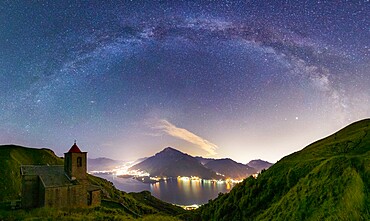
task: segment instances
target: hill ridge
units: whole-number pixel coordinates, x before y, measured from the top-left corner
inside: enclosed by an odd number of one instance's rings
[[[369,119],[365,119],[347,126],[327,137],[312,143],[301,150],[284,157],[266,171],[261,173],[257,179],[249,177],[235,187],[228,194],[224,194],[200,208],[202,219],[212,220],[304,220],[308,219],[315,220],[331,219],[336,220],[370,220],[370,199],[368,189],[370,189],[370,132]]]

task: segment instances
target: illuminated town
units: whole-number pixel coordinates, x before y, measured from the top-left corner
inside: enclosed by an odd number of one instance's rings
[[[133,165],[132,162],[130,162],[111,170],[103,171],[90,171],[91,174],[111,174],[118,177],[125,178],[133,178],[143,182],[150,183],[154,183],[163,181],[167,181],[169,179],[177,179],[178,181],[187,182],[198,182],[216,184],[234,184],[242,182],[242,179],[239,180],[235,179],[228,178],[224,179],[202,179],[201,177],[195,176],[189,176],[191,177],[183,176],[177,176],[176,178],[170,177],[150,176],[150,174],[144,171],[138,170],[129,170],[129,168]],[[256,174],[251,175],[255,178],[259,175],[257,174]],[[223,175],[218,173],[218,175],[220,175],[225,176]]]

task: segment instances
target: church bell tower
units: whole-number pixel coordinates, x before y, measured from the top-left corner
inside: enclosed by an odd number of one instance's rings
[[[87,181],[87,152],[81,152],[75,141],[73,145],[68,152],[64,154],[64,169],[65,173],[69,178],[71,180],[76,180],[82,183],[88,182]]]

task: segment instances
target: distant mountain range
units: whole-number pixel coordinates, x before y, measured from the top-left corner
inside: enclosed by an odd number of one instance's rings
[[[195,158],[170,147],[165,148],[165,149],[151,157],[148,158],[142,162],[131,167],[130,170],[139,170],[148,172],[152,176],[164,176],[168,177],[187,176],[196,176],[209,179],[213,178],[216,179],[223,178],[215,172],[205,167]]]
[[[272,166],[273,164],[266,161],[264,161],[260,159],[256,160],[252,160],[248,163],[247,164],[248,166],[253,168],[257,170],[259,172]]]
[[[128,168],[143,161],[147,159],[147,157],[136,159],[138,160],[132,161],[114,160],[109,158],[103,157],[99,157],[101,158],[96,158],[94,159],[88,158],[88,171],[93,173],[98,172],[111,172],[118,169],[118,170],[124,168]]]
[[[168,177],[187,176],[197,176],[206,179],[226,179],[224,178],[243,179],[261,170],[261,168],[265,169],[271,166],[272,164],[266,161],[258,160],[253,161],[258,168],[254,168],[248,165],[238,163],[230,159],[217,159],[198,157],[194,157],[175,149],[171,147],[167,147],[162,151],[131,167],[130,170],[139,170],[147,172],[152,176],[164,176]]]
[[[228,159],[216,159],[211,161],[204,165],[205,167],[210,169],[218,173],[223,175],[228,178],[239,179],[243,179],[257,172],[257,170],[247,165],[246,165],[239,163],[227,158]]]
[[[115,160],[103,157],[94,159],[89,158],[88,161],[88,171],[109,171],[114,169],[119,166],[123,165],[125,162],[126,161]]]

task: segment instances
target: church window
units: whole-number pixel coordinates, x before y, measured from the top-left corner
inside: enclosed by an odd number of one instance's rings
[[[83,158],[79,157],[77,159],[77,167],[82,167],[82,159]]]

